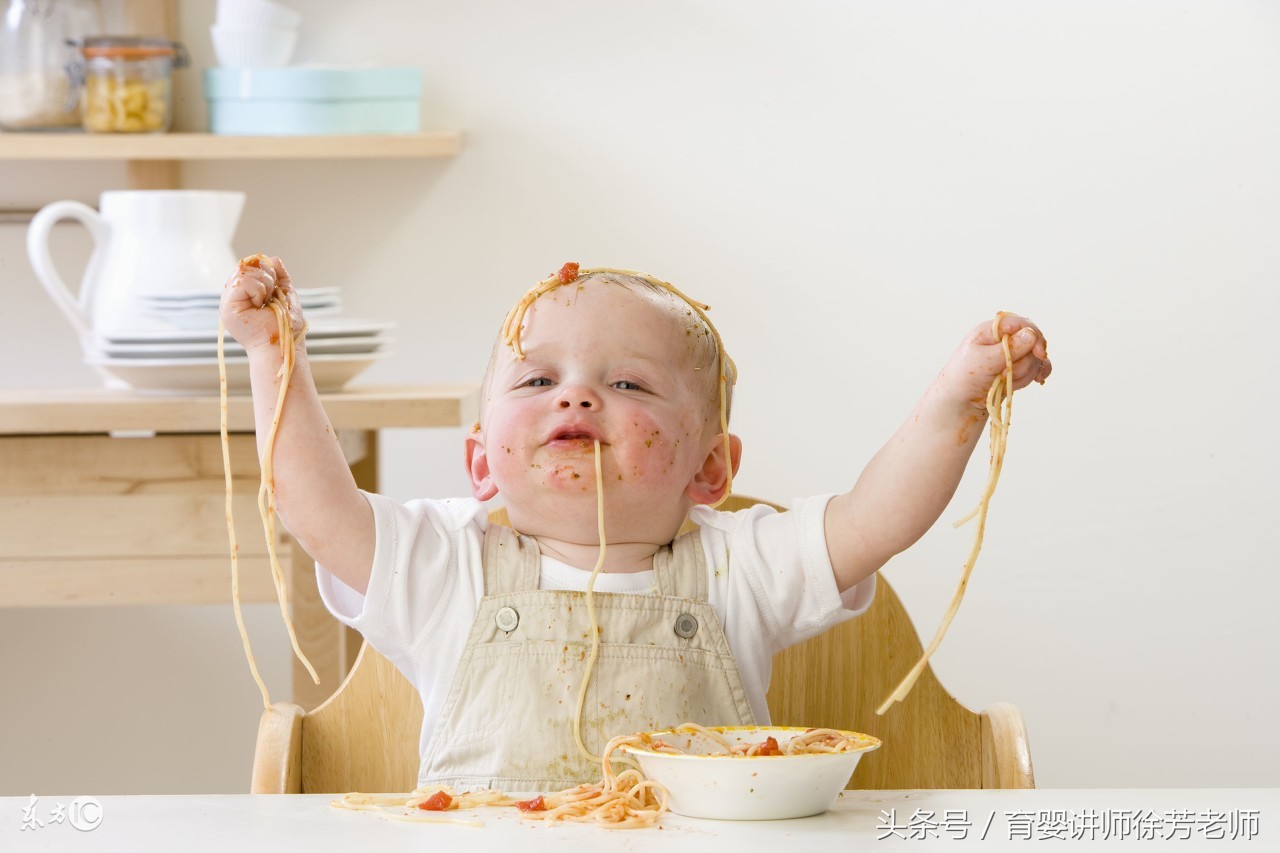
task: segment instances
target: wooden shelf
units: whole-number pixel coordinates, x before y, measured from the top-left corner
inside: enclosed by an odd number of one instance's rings
[[[217,433],[219,425],[219,401],[217,393],[163,396],[98,388],[57,390],[39,389],[0,389],[0,435],[83,434],[129,432],[180,433]],[[470,385],[437,385],[433,386],[354,386],[344,391],[320,394],[333,428],[364,430],[390,428],[463,426],[475,421],[479,389]],[[254,423],[251,398],[244,394],[229,398],[228,418],[231,431],[252,431]]]
[[[316,159],[417,159],[451,157],[460,150],[461,133],[452,131],[433,131],[414,134],[366,136],[228,136],[201,133],[131,134],[43,133],[0,133],[0,160],[116,160],[141,161]]]

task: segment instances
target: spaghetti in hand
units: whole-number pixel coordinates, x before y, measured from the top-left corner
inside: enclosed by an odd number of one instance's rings
[[[290,277],[279,259],[260,254],[241,260],[236,274],[227,284],[219,317],[217,354],[219,370],[220,406],[220,428],[226,493],[225,514],[231,557],[232,601],[237,624],[252,675],[261,692],[265,710],[270,708],[269,694],[257,667],[243,619],[239,591],[238,547],[233,514],[233,491],[227,415],[227,384],[224,342],[227,314],[236,324],[232,333],[246,351],[263,346],[278,346],[280,351],[279,392],[270,428],[260,454],[260,482],[258,502],[273,580],[283,619],[295,654],[318,685],[319,676],[300,648],[290,614],[286,582],[276,553],[275,498],[272,458],[276,436],[298,350],[306,328]]]
[[[1037,329],[1026,321],[998,311],[990,326],[990,342],[980,334],[975,334],[971,342],[978,344],[998,344],[1003,365],[985,390],[985,410],[990,422],[990,461],[988,479],[976,507],[968,514],[954,523],[957,527],[976,517],[974,538],[957,587],[944,618],[924,653],[890,695],[876,710],[877,715],[884,715],[892,705],[906,697],[936,651],[958,611],[983,542],[989,505],[1001,473],[1009,431],[1013,393],[1033,380],[1043,383],[1052,369],[1044,342]],[[1013,329],[1001,330],[1007,318],[1014,325]],[[1014,356],[1015,337],[1019,352],[1018,358]]]

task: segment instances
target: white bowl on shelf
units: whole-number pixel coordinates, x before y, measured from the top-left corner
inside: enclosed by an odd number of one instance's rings
[[[210,34],[216,56],[221,66],[232,68],[273,68],[287,65],[292,57],[296,45],[298,33],[296,29],[278,28],[241,28],[216,24],[210,27]]]
[[[249,28],[262,27],[269,28],[298,29],[301,22],[301,13],[273,0],[217,0],[216,24],[236,28]]]

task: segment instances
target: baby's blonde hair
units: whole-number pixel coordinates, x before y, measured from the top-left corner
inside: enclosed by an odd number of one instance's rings
[[[626,270],[604,268],[584,270],[579,274],[576,264],[566,264],[559,273],[532,287],[511,310],[494,344],[481,387],[480,414],[482,419],[499,353],[509,345],[519,358],[523,357],[519,336],[525,311],[541,296],[563,286],[585,287],[590,284],[607,284],[655,295],[664,302],[690,339],[690,357],[700,385],[706,389],[713,424],[719,421],[720,408],[721,374],[724,378],[724,419],[726,426],[731,409],[733,389],[736,379],[736,367],[723,348],[723,341],[705,313],[707,306],[695,302],[667,283],[642,273]]]

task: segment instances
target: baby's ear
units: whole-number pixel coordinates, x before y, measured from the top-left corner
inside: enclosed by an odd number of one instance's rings
[[[484,443],[483,433],[474,430],[466,436],[465,443],[465,461],[472,486],[473,496],[482,501],[486,501],[494,497],[499,492],[493,480]]]
[[[741,461],[742,443],[738,436],[730,434],[728,443],[731,460],[725,460],[725,435],[721,434],[716,437],[703,462],[686,489],[686,494],[694,504],[705,504],[712,505],[719,502],[730,486],[729,472],[736,474]]]

